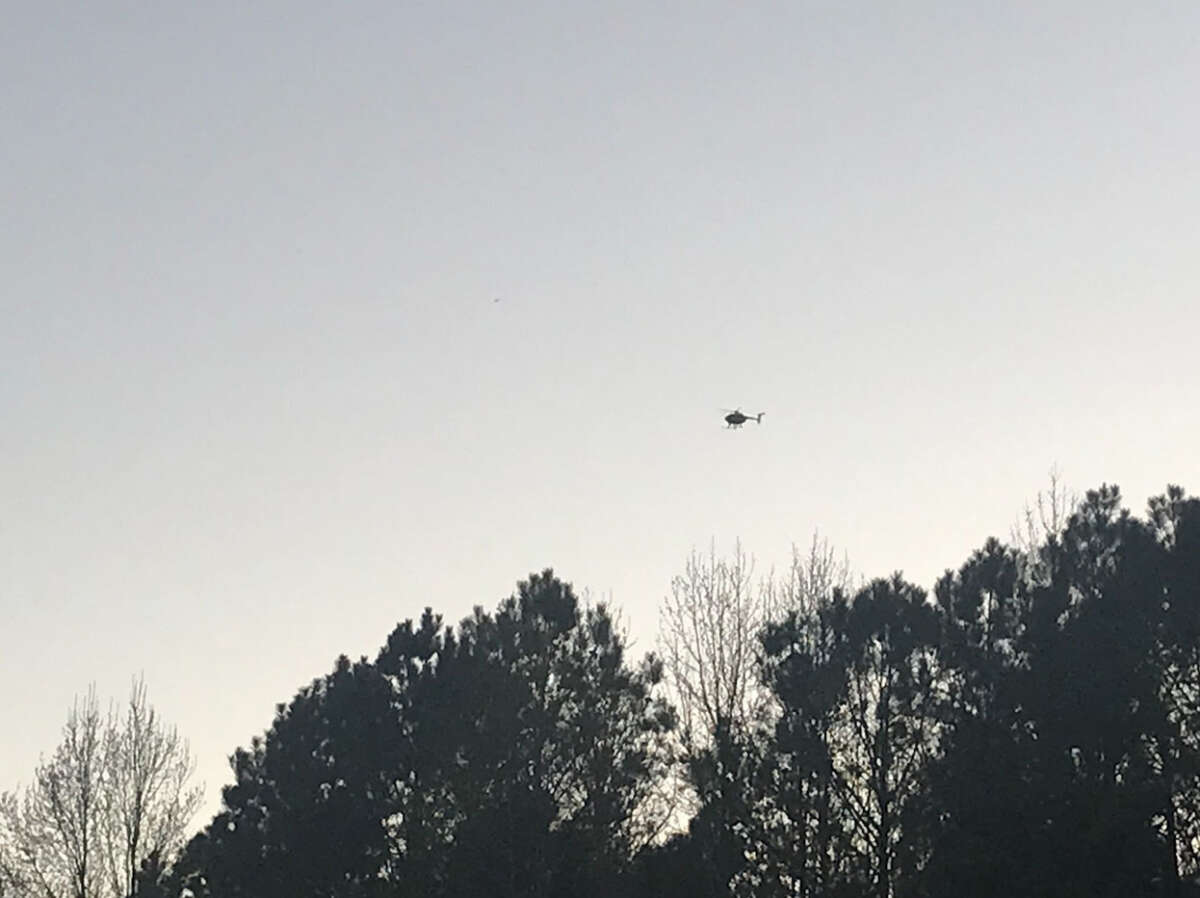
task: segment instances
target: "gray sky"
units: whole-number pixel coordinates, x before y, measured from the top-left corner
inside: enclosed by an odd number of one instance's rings
[[[273,705],[330,668],[336,654],[373,654],[396,622],[432,605],[453,620],[543,565],[621,606],[640,650],[653,645],[658,603],[693,546],[745,544],[765,569],[818,528],[868,576],[901,570],[925,586],[993,534],[1003,536],[1055,464],[1076,490],[1116,481],[1135,510],[1170,481],[1200,490],[1197,340],[1200,227],[1200,7],[1193,3],[660,3],[293,3],[12,3],[0,33],[0,488],[0,589],[5,726],[0,728],[0,789],[27,780],[39,752],[52,750],[71,698],[93,681],[116,696],[143,670],[153,703],[192,740],[213,808],[229,754],[271,723]],[[768,412],[762,426],[723,431],[721,406]]]

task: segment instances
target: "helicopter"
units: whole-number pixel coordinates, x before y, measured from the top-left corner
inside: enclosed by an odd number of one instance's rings
[[[757,423],[761,423],[764,412],[760,412],[755,415],[748,415],[741,412],[740,409],[731,410],[725,409],[728,413],[724,418],[728,428],[736,429],[740,427],[749,420],[753,420]]]

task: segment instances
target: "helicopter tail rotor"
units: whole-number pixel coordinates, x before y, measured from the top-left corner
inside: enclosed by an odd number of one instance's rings
[[[759,412],[755,417],[756,423],[761,424],[762,419],[765,413],[766,412]]]

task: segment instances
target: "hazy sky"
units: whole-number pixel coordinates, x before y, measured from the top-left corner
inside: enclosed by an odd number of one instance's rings
[[[27,780],[39,752],[52,750],[71,699],[91,682],[115,697],[143,670],[153,703],[192,740],[213,809],[230,752],[270,725],[274,707],[344,654],[374,654],[396,622],[430,605],[455,621],[477,602],[492,607],[522,577],[545,566],[622,606],[639,650],[653,646],[658,604],[693,546],[744,544],[766,568],[818,529],[867,576],[902,570],[922,585],[1010,526],[1056,464],[1073,489],[1118,482],[1135,511],[1170,481],[1199,491],[1200,6],[1192,2],[883,3],[291,3],[8,3],[0,35],[0,619],[4,725],[0,727],[0,789]],[[724,431],[721,407],[767,412],[763,426]]]

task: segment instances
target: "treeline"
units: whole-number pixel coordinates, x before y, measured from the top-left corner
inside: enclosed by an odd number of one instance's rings
[[[1116,488],[1104,487],[1052,512],[1013,546],[991,539],[929,593],[897,576],[859,584],[819,545],[783,578],[754,581],[744,557],[693,556],[664,605],[661,652],[634,660],[609,608],[585,604],[549,570],[530,577],[492,613],[480,609],[453,628],[431,611],[396,627],[375,659],[345,659],[278,709],[272,728],[231,758],[236,782],[224,789],[222,810],[173,857],[158,853],[143,864],[133,890],[143,898],[242,898],[460,896],[1045,896],[1193,895],[1200,866],[1200,502],[1172,486],[1139,519],[1122,508]]]

